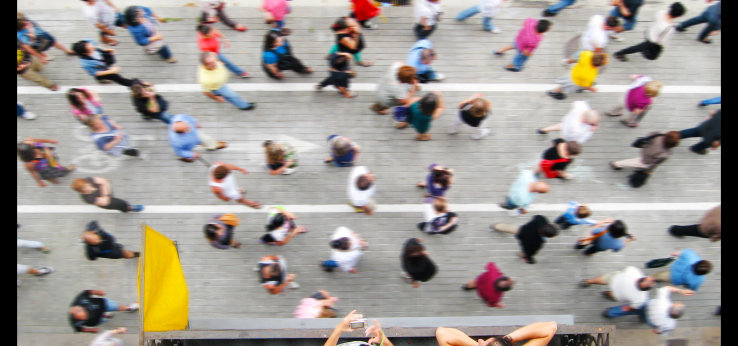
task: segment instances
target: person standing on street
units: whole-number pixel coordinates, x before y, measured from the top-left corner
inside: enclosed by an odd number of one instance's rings
[[[547,238],[552,238],[558,235],[558,229],[555,225],[551,224],[545,216],[539,215],[535,215],[529,222],[524,225],[520,226],[498,223],[499,224],[490,225],[490,229],[501,232],[514,234],[519,241],[522,250],[518,256],[525,262],[531,264],[537,263],[533,257],[543,246]]]
[[[515,281],[512,279],[506,276],[499,270],[494,262],[488,262],[486,266],[486,271],[476,278],[461,286],[462,290],[476,290],[478,296],[484,300],[486,304],[490,307],[504,308],[505,306],[501,301],[505,292],[506,292],[513,288]]]

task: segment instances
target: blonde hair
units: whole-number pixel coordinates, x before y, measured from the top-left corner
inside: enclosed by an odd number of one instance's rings
[[[280,143],[271,142],[265,146],[266,157],[268,164],[274,164],[284,159],[285,151],[284,147]]]
[[[650,97],[655,97],[659,95],[660,91],[660,90],[663,86],[663,83],[659,81],[650,81],[645,84],[644,89],[645,94]]]
[[[485,99],[481,98],[476,98],[471,101],[471,107],[469,111],[473,117],[483,117],[487,115],[491,107],[491,102]]]

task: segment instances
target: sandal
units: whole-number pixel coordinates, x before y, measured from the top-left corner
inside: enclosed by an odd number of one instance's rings
[[[241,24],[237,24],[234,28],[235,30],[243,32],[247,30],[247,27]]]
[[[248,201],[245,203],[243,203],[247,206],[255,209],[259,209],[263,207],[262,206],[259,202],[255,201]]]

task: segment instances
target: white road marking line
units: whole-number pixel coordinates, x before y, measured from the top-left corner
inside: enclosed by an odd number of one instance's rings
[[[431,83],[423,85],[423,91],[443,91],[507,92],[544,92],[554,88],[557,84],[516,84],[494,83]],[[235,91],[314,91],[314,83],[229,83],[228,87]],[[665,85],[660,94],[712,94],[717,95],[721,94],[721,86]],[[154,86],[158,92],[202,92],[200,84],[158,84]],[[57,92],[42,87],[32,86],[18,86],[17,95],[46,94],[63,94],[73,86],[61,86]],[[99,93],[129,93],[129,89],[125,87],[116,85],[112,86],[106,86],[96,85],[75,86],[73,87],[89,89]],[[597,85],[598,93],[622,93],[627,90],[628,85]],[[372,92],[376,90],[376,83],[351,83],[351,91],[367,91]]]
[[[587,204],[590,209],[598,212],[615,211],[679,211],[688,210],[707,211],[722,202],[698,202],[696,203],[597,203]],[[261,209],[254,209],[241,205],[146,205],[143,214],[187,214],[242,213],[266,213],[270,206],[266,205]],[[22,214],[84,213],[120,213],[119,211],[102,209],[98,207],[89,205],[17,205],[17,213]],[[326,205],[282,205],[286,210],[296,213],[354,213],[353,208],[345,204],[328,204]],[[375,213],[397,213],[412,212],[423,213],[424,204],[378,204]],[[449,209],[455,212],[509,212],[495,204],[451,204]],[[569,205],[563,204],[535,204],[528,208],[529,215],[544,211],[564,212]]]

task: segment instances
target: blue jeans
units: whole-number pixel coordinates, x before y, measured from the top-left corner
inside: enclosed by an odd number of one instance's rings
[[[633,308],[629,311],[625,311],[622,307],[627,306],[630,304],[625,304],[627,305],[616,306],[609,308],[606,313],[607,316],[612,318],[625,316],[630,315],[639,315],[646,322],[645,305],[637,309]]]
[[[21,104],[17,103],[17,117],[21,117],[25,114],[25,110],[23,106]]]
[[[219,52],[217,56],[220,61],[224,63],[225,66],[232,72],[240,76],[240,75],[244,73],[244,70],[232,63],[224,54],[220,53]]]
[[[698,137],[702,137],[702,134],[700,130],[702,124],[692,128],[679,131],[680,137],[682,140],[687,138]],[[695,151],[702,151],[707,149],[711,147],[712,143],[703,139],[703,140],[698,143],[691,146],[690,148]]]
[[[276,28],[280,28],[284,27],[285,23],[285,19],[281,20],[274,21],[274,23],[276,27]]]
[[[224,97],[228,102],[236,106],[237,108],[242,109],[249,107],[251,105],[249,102],[245,101],[235,92],[229,88],[225,84],[219,89],[211,91],[215,95]]]
[[[169,124],[171,121],[172,115],[165,111],[164,112],[160,112],[157,116],[153,117],[167,124]]]
[[[167,45],[164,45],[157,53],[161,58],[166,60],[171,58],[172,56],[172,55]]]
[[[718,97],[702,100],[700,103],[700,105],[706,105],[717,104],[721,104],[721,96],[718,96]]]
[[[698,36],[698,40],[704,40],[708,36],[710,32],[721,29],[720,18],[715,12],[719,10],[720,3],[718,3],[709,7],[699,15],[679,24],[677,27],[682,29],[686,29],[687,27],[703,23],[709,23],[702,31]]]
[[[425,72],[416,74],[416,77],[420,83],[426,83],[429,81],[433,80],[437,77],[436,76],[435,72],[431,69],[427,69]]]
[[[107,298],[103,297],[101,298],[104,299],[105,303],[105,312],[113,312],[118,310],[119,309],[119,305],[117,302]],[[101,317],[100,323],[102,323],[108,320],[107,318]]]
[[[620,14],[619,9],[620,8],[616,7],[611,11],[610,15],[622,18],[624,22],[623,27],[626,30],[631,30],[633,29],[635,25],[637,20],[637,16],[633,16],[633,17],[629,19],[624,17]]]
[[[562,0],[558,3],[550,6],[546,9],[547,11],[555,14],[567,7],[572,5],[577,1],[575,0]]]
[[[456,20],[462,21],[479,13],[480,11],[477,5],[462,11],[457,15]],[[494,29],[494,25],[492,23],[492,17],[485,16],[483,19],[483,29],[487,31],[491,31]]]
[[[523,66],[528,59],[529,57],[522,54],[522,53],[517,47],[515,43],[512,44],[516,47],[515,48],[517,53],[515,57],[513,59],[512,63],[516,69],[521,70],[522,70]]]

